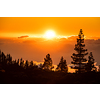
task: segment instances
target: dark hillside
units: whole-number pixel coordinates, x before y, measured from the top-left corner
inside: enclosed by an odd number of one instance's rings
[[[100,82],[100,75],[99,71],[97,74],[97,72],[81,73],[67,73],[59,71],[56,72],[48,70],[44,69],[46,70],[36,68],[32,68],[24,69],[18,66],[5,66],[5,68],[0,70],[0,83],[3,84],[99,84]]]

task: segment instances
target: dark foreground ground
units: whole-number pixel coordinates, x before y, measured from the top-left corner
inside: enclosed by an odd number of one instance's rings
[[[99,71],[97,74],[96,72],[84,73],[79,74],[73,73],[75,74],[71,73],[57,72],[46,70],[38,69],[34,68],[36,69],[31,68],[29,69],[24,69],[20,67],[16,66],[18,67],[8,66],[10,67],[7,67],[3,69],[0,70],[0,84],[99,84],[100,82],[100,75]]]

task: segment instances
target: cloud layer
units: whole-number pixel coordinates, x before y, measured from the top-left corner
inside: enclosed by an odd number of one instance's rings
[[[61,56],[63,56],[65,60],[66,58],[67,64],[70,64],[72,60],[71,57],[73,53],[75,53],[74,47],[75,47],[76,42],[76,38],[72,39],[74,37],[70,37],[70,39],[62,38],[61,39],[47,40],[40,38],[41,39],[37,38],[33,38],[29,39],[30,38],[22,39],[17,39],[19,38],[13,39],[0,39],[0,47],[1,51],[2,51],[7,54],[8,53],[10,53],[12,55],[13,59],[17,59],[22,57],[25,60],[29,60],[29,61],[33,60],[39,62],[43,62],[43,60],[48,53],[50,54],[53,61],[53,64],[58,64],[61,58]],[[86,39],[85,42],[85,48],[88,49],[88,52],[93,52],[93,57],[94,55],[95,63],[96,61],[98,66],[100,63],[100,59],[99,61],[100,55],[100,41],[99,39],[97,40]],[[86,58],[88,59],[88,55]]]
[[[25,38],[30,36],[26,35],[24,36],[17,37],[20,38]]]

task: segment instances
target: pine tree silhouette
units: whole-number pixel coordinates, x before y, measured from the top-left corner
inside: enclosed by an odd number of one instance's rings
[[[33,61],[30,62],[30,67],[33,67]]]
[[[88,62],[86,69],[88,73],[89,72],[93,69],[91,68],[95,68],[94,65],[94,60],[92,52],[90,52],[90,56],[89,54],[88,58],[89,59]]]
[[[81,44],[84,43],[84,33],[83,35],[82,30],[81,28],[77,39],[77,44],[75,44],[75,48],[74,49],[77,53],[78,54],[73,53],[72,55],[74,55],[70,57],[74,60],[71,62],[71,63],[75,65],[77,65],[79,66],[75,68],[78,68],[78,70],[79,73],[82,71],[80,70],[85,68],[85,64],[87,60],[85,60],[87,59],[83,57],[85,56],[89,53],[84,53],[88,50],[83,48],[84,46],[85,48],[85,44]]]
[[[25,68],[28,68],[28,65],[29,63],[27,59],[25,63]]]
[[[9,53],[8,55],[7,53],[6,61],[7,59],[7,64],[11,64],[12,62],[12,58]]]
[[[45,62],[44,60],[43,68],[50,69],[52,68],[52,59],[50,58],[50,54],[48,54],[47,54],[45,59],[44,57]]]
[[[20,62],[20,66],[23,67],[24,67],[24,62],[21,57]]]
[[[1,62],[4,64],[6,64],[6,57],[4,53],[2,51],[1,58]]]
[[[61,69],[59,70],[63,71],[65,70],[68,71],[66,60],[63,59],[63,56],[62,56],[59,64],[58,65],[57,69]]]
[[[19,58],[17,61],[17,65],[19,65]]]

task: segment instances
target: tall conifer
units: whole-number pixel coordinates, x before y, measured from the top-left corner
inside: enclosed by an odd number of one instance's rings
[[[83,57],[86,56],[88,53],[89,52],[85,53],[87,50],[88,49],[84,49],[85,45],[84,43],[83,45],[84,41],[84,33],[83,35],[82,30],[81,28],[77,39],[77,44],[75,44],[75,48],[73,49],[78,53],[75,54],[74,52],[71,57],[73,60],[71,63],[75,65],[78,65],[77,69],[78,67],[78,72],[82,71],[80,70],[83,69],[84,69],[86,61],[87,61],[86,58]]]

